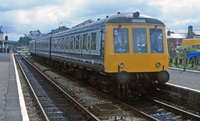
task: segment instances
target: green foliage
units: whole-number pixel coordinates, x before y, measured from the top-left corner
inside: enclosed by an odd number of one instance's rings
[[[183,47],[178,48],[179,53],[178,54],[179,57],[184,57],[184,48],[186,48],[186,56],[188,53],[195,52],[198,50],[194,47],[189,47],[191,46],[185,47],[181,46]]]
[[[184,58],[180,57],[172,58],[171,56],[169,59],[169,66],[172,67],[180,68],[184,68]],[[188,60],[190,59],[186,58],[186,69],[195,70],[196,70],[200,71],[200,69],[199,62],[200,58],[197,58],[196,61],[193,57],[190,61]],[[190,63],[191,64],[188,63],[189,61]]]
[[[192,66],[190,67],[193,68],[194,68],[195,61],[194,56],[191,61]]]
[[[176,55],[175,62],[176,67],[178,64],[178,57]]]
[[[174,58],[174,56],[175,58],[177,53],[175,48],[171,48],[169,51],[169,53],[170,57]]]
[[[18,42],[22,45],[29,45],[30,38],[26,36],[24,37],[20,37],[19,41]]]
[[[173,62],[173,58],[171,56],[169,59],[169,64],[170,66]]]
[[[199,57],[197,57],[196,64],[197,67],[199,64]]]
[[[186,65],[188,65],[188,58],[186,56]]]
[[[179,59],[179,64],[183,65],[181,64],[183,64],[183,58],[181,56]]]

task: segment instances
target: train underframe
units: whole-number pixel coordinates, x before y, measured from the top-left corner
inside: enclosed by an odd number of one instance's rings
[[[109,93],[116,97],[120,98],[129,97],[143,93],[150,89],[156,89],[157,85],[166,83],[169,79],[169,75],[167,71],[161,72],[153,72],[149,73],[145,72],[141,73],[129,73],[125,72],[113,73],[107,73],[96,71],[95,71],[91,69],[76,65],[68,63],[55,60],[51,60],[47,58],[39,57],[37,55],[37,59],[43,62],[47,63],[59,71],[61,71],[79,80],[89,84],[97,89],[101,90],[104,92]],[[162,79],[166,80],[163,82],[158,80],[164,80]],[[163,75],[164,72],[164,77]]]

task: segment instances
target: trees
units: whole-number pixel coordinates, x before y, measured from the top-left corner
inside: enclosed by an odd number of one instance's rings
[[[30,38],[25,35],[24,37],[19,37],[21,38],[17,41],[22,45],[29,45]]]

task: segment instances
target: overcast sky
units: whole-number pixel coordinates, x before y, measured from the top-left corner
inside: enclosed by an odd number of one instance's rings
[[[20,36],[24,36],[24,33],[28,35],[30,31],[39,30],[43,33],[47,33],[54,29],[58,28],[60,26],[65,26],[70,28],[86,20],[90,19],[95,20],[104,18],[107,16],[111,16],[119,12],[123,13],[128,12],[132,12],[139,11],[141,14],[151,16],[159,19],[164,22],[166,26],[166,30],[170,29],[176,33],[186,33],[189,25],[192,25],[194,29],[200,29],[200,0],[0,0],[0,26],[3,25],[3,32],[8,34],[10,40],[14,40],[18,41]]]

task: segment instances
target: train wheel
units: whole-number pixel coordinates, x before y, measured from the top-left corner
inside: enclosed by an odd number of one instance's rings
[[[126,91],[124,83],[122,86],[122,84],[118,84],[117,93],[117,97],[120,98],[124,98],[126,94]]]

